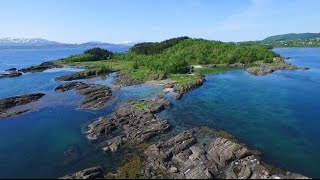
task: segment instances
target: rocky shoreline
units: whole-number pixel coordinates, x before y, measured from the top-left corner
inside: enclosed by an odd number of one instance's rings
[[[0,79],[3,78],[10,78],[17,77],[22,75],[22,73],[18,71],[17,70],[16,68],[12,68],[5,71],[9,73],[1,74],[0,75]]]
[[[102,117],[88,126],[87,138],[90,140],[99,140],[100,147],[105,151],[109,151],[114,152],[127,145],[130,143],[142,143],[146,141],[159,134],[166,132],[171,127],[167,121],[163,121],[154,115],[159,112],[170,106],[169,102],[162,98],[157,97],[148,101],[136,101],[122,105],[118,110],[114,112],[111,118],[106,117]]]
[[[24,75],[22,74],[25,73],[29,73],[42,72],[49,69],[56,68],[62,68],[63,66],[55,64],[54,61],[47,61],[49,62],[44,62],[39,65],[33,66],[27,68],[19,69],[19,70],[16,68],[11,68],[7,70],[5,70],[9,73],[1,74],[0,75],[0,79],[3,78],[12,78],[20,76]]]
[[[88,79],[97,77],[101,76],[101,77],[109,74],[115,72],[110,70],[104,69],[93,69],[91,70],[87,70],[79,72],[78,72],[71,74],[62,76],[55,78],[55,80],[62,81],[71,81],[75,80]]]
[[[144,83],[143,82],[136,79],[131,78],[127,76],[124,72],[119,71],[119,73],[118,71],[115,77],[114,84],[117,85],[125,86],[129,86],[136,85]]]
[[[91,141],[98,143],[100,148],[106,152],[115,152],[130,147],[134,144],[139,145],[151,143],[141,152],[136,153],[137,163],[133,169],[131,169],[128,161],[128,167],[118,169],[117,173],[108,174],[99,167],[93,167],[94,171],[86,170],[63,177],[68,179],[94,177],[98,173],[100,178],[102,177],[100,173],[104,172],[104,178],[110,177],[117,178],[119,174],[126,174],[123,178],[135,178],[140,177],[153,179],[157,178],[182,179],[192,179],[196,178],[205,179],[212,179],[216,178],[223,179],[260,179],[304,179],[308,178],[302,175],[285,171],[276,171],[263,163],[259,158],[257,151],[251,150],[244,145],[239,143],[228,135],[206,128],[196,128],[185,131],[179,134],[168,134],[171,126],[168,122],[158,118],[155,114],[169,107],[170,103],[161,97],[158,96],[148,101],[135,101],[124,104],[118,110],[113,113],[112,117],[102,117],[88,126],[87,138]],[[153,140],[156,137],[161,139],[157,141]],[[124,170],[129,172],[121,172]]]
[[[42,72],[49,69],[56,68],[62,68],[63,66],[55,64],[54,61],[47,61],[49,62],[44,62],[39,65],[35,66],[33,66],[19,70],[18,71],[20,72],[27,73]]]
[[[74,89],[78,94],[83,95],[85,96],[84,100],[81,103],[80,108],[83,109],[95,110],[103,107],[112,97],[112,93],[111,88],[106,86],[93,84],[88,84],[81,82],[69,82],[71,83],[66,83],[59,86],[55,88],[56,93],[57,92],[63,92],[68,91]]]
[[[32,93],[34,94],[29,94],[11,97],[3,99],[0,100],[0,119],[2,119],[18,115],[22,114],[26,112],[30,111],[30,109],[26,109],[22,110],[10,111],[14,108],[18,106],[29,104],[29,103],[34,102],[42,98],[45,94],[41,93]]]
[[[242,144],[237,143],[234,139],[227,138],[211,130],[204,131],[199,128],[190,129],[179,134],[169,134],[168,132],[172,129],[172,125],[167,121],[160,119],[156,114],[170,107],[170,103],[162,97],[157,96],[149,100],[134,101],[126,103],[121,106],[113,113],[111,117],[101,117],[96,121],[90,124],[86,133],[88,140],[98,144],[99,147],[105,152],[113,153],[128,148],[133,144],[137,145],[146,144],[148,145],[137,157],[141,163],[136,173],[141,177],[150,178],[160,178],[181,179],[200,178],[209,179],[218,178],[222,179],[226,178],[243,179],[253,178],[274,179],[303,179],[308,177],[293,173],[284,171],[279,172],[271,170],[260,161],[258,156],[255,152]],[[74,90],[79,94],[84,96],[84,100],[81,103],[80,108],[94,110],[101,108],[112,98],[112,92],[111,88],[106,86],[93,84],[88,84],[81,82],[69,82],[56,87],[55,92],[65,92],[70,90]],[[0,101],[0,119],[20,114],[30,110],[12,112],[8,111],[17,106],[27,104],[39,100],[45,94],[39,93],[7,98]],[[94,178],[101,179],[106,178],[107,173],[100,167],[93,167],[73,174],[62,177],[62,179],[83,179]],[[205,76],[200,76],[199,80],[190,83],[185,85],[173,84],[172,83],[164,85],[164,88],[172,88],[175,93],[177,99],[181,99],[184,94],[193,89],[200,87],[205,81]],[[93,70],[80,72],[69,75],[56,78],[56,80],[67,81],[90,78],[108,74],[111,71],[105,70]],[[117,72],[115,80],[115,84],[124,85],[124,86],[140,84],[143,82],[128,77],[124,72]],[[41,72],[48,69],[60,67],[51,62],[45,62],[40,65],[24,69],[17,71],[12,69],[12,72]],[[255,75],[264,75],[273,72],[274,69],[264,68],[261,70],[249,72]],[[285,68],[296,70],[297,67],[289,65]],[[162,138],[163,134],[167,139]]]
[[[165,141],[160,141],[150,146],[143,152],[146,159],[142,166],[142,173],[145,177],[150,178],[187,179],[271,179],[304,179],[308,177],[289,172],[284,172],[279,174],[276,172],[272,172],[265,167],[255,154],[255,152],[242,145],[225,138],[212,135],[206,133],[202,133],[200,129],[196,129],[183,132]]]
[[[309,68],[305,67],[298,67],[289,63],[285,62],[283,59],[279,58],[274,58],[273,61],[274,64],[261,64],[258,66],[250,67],[246,69],[248,73],[252,74],[253,75],[260,75],[264,76],[265,75],[270,74],[278,70],[287,70],[291,71],[298,70],[309,70]]]
[[[174,85],[173,89],[176,94],[177,92],[176,96],[176,99],[181,99],[183,95],[189,91],[197,88],[203,85],[203,84],[206,80],[204,75],[201,75],[199,79],[197,81],[193,82],[191,82],[185,85],[181,85],[179,84]],[[165,86],[167,88],[170,86],[167,86],[169,85]]]

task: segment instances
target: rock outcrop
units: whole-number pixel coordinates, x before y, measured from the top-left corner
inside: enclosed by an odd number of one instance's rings
[[[66,83],[59,86],[54,90],[57,92],[63,92],[68,91],[74,89],[78,94],[82,95],[86,96],[85,97],[80,106],[80,108],[84,109],[88,109],[95,110],[100,108],[104,106],[112,96],[112,92],[110,87],[104,86],[103,85],[87,84],[80,82],[69,82],[71,83]]]
[[[17,77],[22,75],[22,73],[15,71],[11,71],[10,73],[0,74],[0,79],[5,78],[10,78]]]
[[[167,121],[163,121],[158,118],[154,114],[166,108],[171,104],[164,99],[158,97],[148,101],[138,101],[127,103],[123,105],[115,112],[113,114],[111,118],[103,117],[89,125],[88,128],[89,128],[87,137],[91,140],[103,139],[99,141],[101,146],[104,151],[109,151],[114,152],[123,146],[129,143],[141,143],[146,141],[155,136],[168,130],[171,127]]]
[[[115,72],[105,69],[90,69],[92,70],[87,70],[79,72],[74,73],[69,75],[66,75],[55,78],[56,80],[61,81],[70,81],[84,79],[88,79],[97,77],[102,76],[104,76],[110,73]]]
[[[292,71],[297,70],[307,70],[310,68],[304,67],[298,67],[289,63],[284,62],[282,58],[277,57],[273,59],[273,63],[271,64],[262,64],[258,66],[247,68],[247,72],[248,72],[253,75],[265,75],[270,74],[278,70],[288,70]]]
[[[33,94],[29,94],[18,96],[11,97],[3,99],[0,100],[0,119],[6,118],[24,113],[28,111],[30,110],[28,109],[21,110],[15,111],[9,111],[13,108],[17,106],[29,104],[30,103],[38,100],[44,96],[46,94],[40,93],[35,93]]]
[[[176,84],[173,88],[176,93],[176,99],[181,99],[183,95],[184,94],[191,90],[195,89],[201,86],[206,80],[205,81],[205,76],[201,75],[197,81],[191,82],[189,84],[183,85]]]
[[[78,172],[73,174],[67,175],[63,177],[59,178],[60,179],[104,179],[105,171],[100,167],[92,167]]]
[[[46,62],[39,64],[41,65],[34,66],[28,67],[30,68],[25,68],[17,71],[20,71],[18,72],[29,73],[38,72],[42,72],[49,69],[56,68],[62,68],[62,66],[60,65],[55,64],[53,61],[48,61],[50,62]]]
[[[198,131],[187,131],[177,135],[168,140],[159,142],[148,147],[144,152],[146,159],[143,165],[142,172],[147,178],[153,178],[196,179],[207,179],[218,178],[222,179],[226,178],[239,179],[247,179],[251,178],[258,179],[276,179],[280,178],[291,179],[304,179],[308,177],[289,172],[284,172],[283,174],[279,174],[271,172],[265,167],[261,163],[253,152],[243,145],[221,137],[215,137],[202,134]]]
[[[114,84],[124,86],[128,86],[137,85],[143,83],[143,82],[136,79],[131,78],[129,77],[124,73],[120,71],[118,72],[117,73],[115,77]]]

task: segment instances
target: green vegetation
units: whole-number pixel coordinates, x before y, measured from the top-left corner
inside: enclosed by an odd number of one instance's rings
[[[193,74],[172,74],[169,76],[169,80],[170,79],[183,86],[183,85],[194,84],[194,83],[199,81],[199,75]]]
[[[77,62],[88,62],[93,61],[108,60],[112,59],[114,56],[115,55],[111,52],[110,51],[99,48],[94,48],[86,50],[83,54],[73,55],[63,59],[64,62],[70,62],[68,63]]]
[[[250,46],[231,43],[225,43],[216,41],[212,41],[200,39],[185,39],[176,45],[164,51],[163,53],[155,55],[138,55],[133,52],[129,52],[128,57],[137,61],[140,66],[145,66],[153,70],[160,70],[166,73],[186,73],[190,71],[190,65],[193,64],[231,64],[239,62],[244,64],[248,64],[256,61],[266,59],[264,58],[271,59],[277,56],[274,52],[264,47],[256,45],[250,45]]]
[[[229,69],[225,67],[218,67],[214,68],[204,67],[205,68],[200,68],[194,69],[194,73],[196,74],[203,75],[214,74],[218,74],[226,72]]]
[[[190,38],[188,37],[181,37],[177,38],[173,38],[159,43],[157,42],[154,43],[150,42],[137,44],[130,49],[130,53],[131,52],[142,55],[147,55],[160,54],[164,52],[167,49],[176,45],[183,40],[188,39]]]
[[[250,65],[258,61],[263,61],[266,63],[270,63],[274,57],[278,57],[279,55],[271,51],[270,47],[252,43],[225,43],[218,41],[213,41],[201,39],[194,39],[187,37],[180,37],[171,39],[158,43],[141,43],[134,46],[130,49],[128,53],[119,53],[113,54],[112,52],[98,48],[89,49],[82,54],[71,56],[61,60],[57,61],[58,64],[82,66],[87,68],[94,67],[99,67],[103,69],[120,70],[130,77],[142,81],[153,79],[158,79],[152,77],[162,77],[166,76],[180,84],[184,85],[194,81],[199,81],[199,75],[211,73],[215,73],[215,71],[221,72],[221,69],[212,68],[194,69],[191,66],[200,64],[207,67],[213,64],[215,68],[218,65],[225,66],[238,64],[242,65],[239,67]]]
[[[134,101],[132,104],[134,107],[138,109],[143,111],[149,109],[148,104],[147,102],[143,101]]]

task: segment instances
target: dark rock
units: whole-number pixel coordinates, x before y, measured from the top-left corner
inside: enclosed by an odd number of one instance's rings
[[[142,81],[139,81],[139,80],[128,77],[125,73],[121,72],[117,72],[116,76],[115,77],[114,84],[124,86],[128,86],[137,85],[142,83]]]
[[[3,78],[10,78],[17,77],[22,75],[22,73],[18,72],[13,71],[15,72],[11,72],[8,74],[2,74],[0,75],[0,79]]]
[[[276,66],[270,66],[266,64],[259,65],[261,66],[259,67],[252,67],[247,69],[247,73],[248,72],[253,75],[265,75],[270,74],[278,70],[291,70],[291,71],[300,69],[298,67],[288,63],[284,63]],[[277,59],[276,61],[278,61]]]
[[[66,83],[61,85],[56,88],[55,89],[56,92],[63,92],[68,91],[74,89],[78,94],[82,95],[86,96],[85,97],[80,106],[80,108],[85,109],[89,109],[93,110],[98,109],[102,107],[110,100],[112,96],[112,92],[110,87],[105,86],[101,85],[87,84],[80,82],[69,82],[71,83]]]
[[[309,70],[311,68],[307,67],[301,67],[298,69],[303,70]]]
[[[9,117],[27,112],[29,110],[23,110],[19,111],[9,112],[9,110],[17,106],[28,104],[32,102],[36,101],[43,97],[46,94],[40,93],[33,93],[35,94],[30,94],[18,96],[11,97],[3,99],[0,100],[0,119]]]
[[[103,139],[100,145],[103,150],[112,152],[116,151],[126,144],[131,143],[141,143],[146,141],[153,137],[166,131],[171,127],[167,121],[163,121],[154,115],[154,113],[158,112],[167,107],[169,103],[161,98],[156,98],[148,101],[139,102],[142,103],[146,103],[146,109],[140,109],[134,105],[135,102],[127,103],[123,105],[115,112],[113,114],[111,118],[103,117],[89,125],[88,128],[89,128],[87,138],[93,140],[98,138]]]
[[[56,78],[56,80],[61,81],[71,81],[75,80],[84,79],[94,78],[99,76],[103,76],[108,74],[114,72],[114,71],[99,69],[94,69],[92,70],[87,70],[79,72],[73,73],[73,74],[61,76]]]
[[[59,178],[60,179],[104,179],[105,171],[100,167],[92,167],[78,172],[73,174],[67,175],[63,177]]]
[[[17,71],[17,69],[15,68],[11,68],[6,70],[8,72]]]
[[[31,66],[31,67],[19,70],[21,72],[26,73],[41,72],[42,72],[49,69],[55,68],[59,68],[63,67],[63,66],[55,64],[53,61],[49,61],[51,62],[45,62],[39,65],[35,66]]]
[[[88,88],[90,85],[80,82],[73,82],[69,83],[66,83],[59,86],[55,88],[55,91],[58,92],[63,92],[68,91],[74,89],[74,88],[78,90]]]
[[[173,88],[174,86],[174,84],[172,83],[168,83],[164,85],[163,88]]]

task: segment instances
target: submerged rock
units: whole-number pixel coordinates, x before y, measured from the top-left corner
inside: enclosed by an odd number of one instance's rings
[[[100,145],[104,151],[109,151],[114,152],[123,146],[129,143],[141,143],[146,141],[155,136],[168,130],[171,127],[167,121],[163,121],[158,118],[154,114],[168,107],[169,103],[162,98],[155,98],[148,101],[139,101],[135,102],[127,103],[123,105],[115,112],[113,114],[111,118],[103,117],[89,125],[88,128],[89,128],[87,138],[93,140],[98,138],[103,139]]]
[[[46,94],[40,93],[36,93],[32,94],[29,94],[18,96],[11,97],[3,99],[0,100],[0,119],[9,117],[21,114],[26,112],[30,110],[23,110],[10,112],[9,110],[17,106],[28,104],[32,102],[36,101],[43,97]]]
[[[100,167],[92,167],[78,172],[73,174],[67,175],[63,177],[59,178],[60,179],[104,179],[105,171]]]
[[[74,89],[78,94],[82,95],[86,96],[85,97],[80,106],[80,108],[85,109],[89,109],[93,110],[98,109],[102,107],[110,100],[112,96],[112,92],[110,87],[104,86],[103,85],[87,84],[80,82],[69,82],[71,83],[66,83],[61,85],[56,88],[55,89],[56,92],[63,92],[68,91]]]

